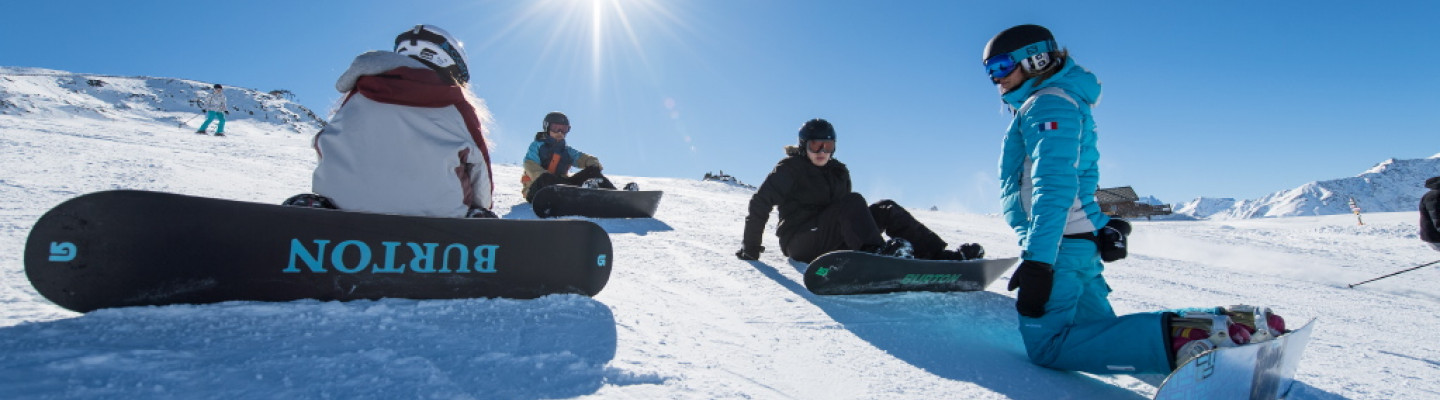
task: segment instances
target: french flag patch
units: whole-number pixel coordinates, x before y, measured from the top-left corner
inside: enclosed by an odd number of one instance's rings
[[[1054,130],[1058,129],[1058,122],[1053,121],[1049,122],[1044,122],[1039,124],[1039,131],[1045,131]]]

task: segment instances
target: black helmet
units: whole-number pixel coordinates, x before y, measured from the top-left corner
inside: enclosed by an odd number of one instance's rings
[[[799,130],[798,135],[799,139],[802,143],[809,140],[836,140],[836,134],[833,125],[824,119],[817,118],[805,122]]]
[[[566,115],[558,111],[554,111],[547,114],[544,118],[542,124],[542,129],[548,133],[551,124],[557,124],[569,126],[570,123]]]
[[[987,60],[996,55],[1009,53],[1036,42],[1055,41],[1054,37],[1048,29],[1038,25],[1028,24],[1019,25],[1006,29],[995,36],[987,43],[982,60]]]
[[[216,89],[222,89],[222,85],[217,83],[218,84],[214,84],[213,88]]]
[[[1051,58],[1051,53],[1061,52],[1050,30],[1038,25],[1028,24],[1014,26],[999,33],[988,42],[982,55],[982,61],[994,79],[1007,75],[1017,67],[1022,67],[1028,72],[1032,73],[1045,70],[1059,64],[1059,60]],[[1019,54],[1012,54],[1023,49]]]

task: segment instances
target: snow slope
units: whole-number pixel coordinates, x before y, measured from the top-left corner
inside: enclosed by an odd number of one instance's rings
[[[190,80],[170,78],[134,77],[76,73],[36,68],[0,66],[0,114],[50,119],[70,119],[76,117],[106,121],[117,120],[145,121],[198,128],[204,119],[199,97],[209,93],[213,84]],[[226,87],[224,91],[228,105],[227,124],[239,120],[274,126],[264,131],[313,132],[324,124],[311,110],[287,99],[282,90],[267,93],[248,88]]]
[[[286,125],[237,118],[230,137],[201,136],[156,119],[77,117],[68,112],[0,116],[0,372],[0,398],[378,398],[753,398],[1140,399],[1153,395],[1158,376],[1098,376],[1044,369],[1028,363],[1017,332],[1012,293],[1004,291],[1004,279],[982,292],[821,297],[810,294],[801,285],[800,267],[773,250],[754,263],[735,260],[750,190],[718,182],[638,177],[611,177],[667,193],[655,219],[595,220],[611,234],[616,252],[610,284],[595,298],[561,295],[532,300],[483,299],[432,301],[394,299],[348,302],[232,303],[100,310],[84,315],[60,309],[36,294],[25,279],[20,253],[31,225],[46,209],[79,194],[121,187],[271,203],[307,190],[314,159],[307,134],[286,134]],[[1366,214],[1366,226],[1357,226],[1352,215],[1217,221],[1136,221],[1131,258],[1108,266],[1113,302],[1120,313],[1243,302],[1273,305],[1294,324],[1319,317],[1318,328],[1297,377],[1294,399],[1416,399],[1440,397],[1440,320],[1440,268],[1423,269],[1349,290],[1345,285],[1439,258],[1416,239],[1414,212]],[[1016,256],[1014,236],[997,216],[918,211],[914,213],[947,240],[983,243],[992,257]],[[498,165],[497,212],[507,218],[534,218],[519,196],[519,166]],[[764,245],[778,249],[771,227]]]

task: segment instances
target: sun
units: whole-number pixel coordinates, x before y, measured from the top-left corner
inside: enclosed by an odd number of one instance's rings
[[[674,37],[675,29],[687,29],[668,4],[658,0],[540,0],[529,4],[518,13],[518,18],[511,19],[499,35],[491,37],[483,46],[488,46],[500,41],[520,38],[535,39],[543,47],[535,61],[538,68],[548,68],[548,64],[565,65],[569,67],[584,68],[583,75],[593,92],[598,92],[606,82],[613,84],[617,75],[634,75],[628,68],[653,69],[646,46],[664,37]],[[614,71],[621,68],[627,71]]]

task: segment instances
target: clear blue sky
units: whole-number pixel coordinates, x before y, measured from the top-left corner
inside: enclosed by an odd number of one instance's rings
[[[611,174],[695,178],[718,169],[759,185],[806,119],[824,117],[836,124],[839,140],[837,158],[851,167],[856,189],[872,201],[893,197],[908,207],[970,212],[997,212],[996,162],[1008,119],[980,64],[980,54],[988,38],[1011,25],[1033,23],[1048,26],[1079,64],[1095,72],[1104,84],[1104,99],[1095,111],[1100,130],[1103,186],[1129,185],[1172,204],[1200,196],[1254,198],[1309,182],[1355,175],[1387,158],[1424,158],[1440,152],[1440,23],[1440,1],[1067,2],[881,1],[850,0],[268,1],[44,1],[6,2],[0,21],[0,65],[39,67],[86,73],[176,77],[264,90],[290,89],[301,103],[325,115],[338,97],[332,84],[355,56],[367,50],[388,50],[395,34],[419,22],[440,25],[466,43],[475,93],[486,99],[497,120],[487,131],[498,144],[492,153],[498,162],[518,162],[546,112],[561,109],[573,120],[570,145],[599,157]]]

